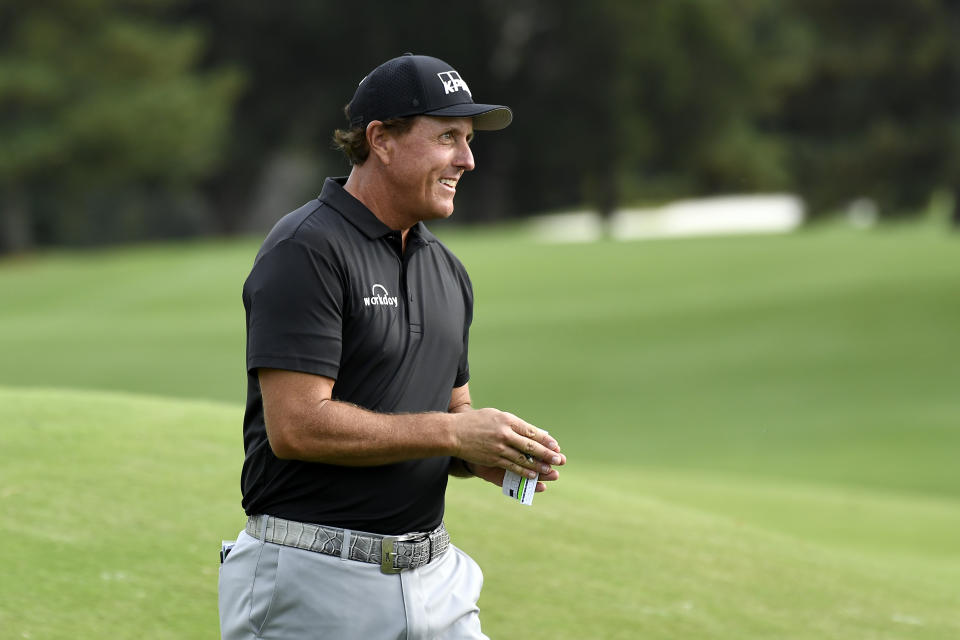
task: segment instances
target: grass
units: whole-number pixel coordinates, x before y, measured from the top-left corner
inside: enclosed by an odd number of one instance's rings
[[[0,382],[25,386],[45,386],[99,389],[118,389],[180,397],[217,399],[241,402],[245,391],[244,351],[244,322],[241,289],[257,248],[249,242],[143,247],[102,252],[57,253],[0,262],[0,293],[4,302],[0,312],[0,353],[5,353]]]
[[[927,229],[904,228],[859,234],[824,228],[788,236],[552,246],[532,243],[518,233],[448,231],[443,235],[470,269],[478,299],[470,354],[476,403],[508,409],[552,431],[571,460],[561,481],[527,510],[478,482],[451,481],[447,519],[456,543],[477,558],[487,577],[481,604],[486,632],[495,638],[533,632],[559,638],[944,638],[960,637],[960,544],[960,482],[953,459],[960,448],[960,399],[955,392],[960,315],[960,242]],[[0,548],[0,638],[161,638],[204,638],[216,636],[216,553],[219,540],[239,531],[240,420],[243,397],[243,316],[239,293],[257,244],[246,240],[82,253],[59,253],[0,263],[0,529],[8,543]]]
[[[481,399],[495,403],[506,397],[515,411],[546,425],[579,455],[616,463],[671,468],[706,469],[795,479],[960,495],[960,477],[952,471],[949,443],[958,444],[960,401],[954,392],[959,344],[960,298],[954,292],[960,273],[960,244],[954,238],[906,232],[863,236],[813,232],[783,237],[712,239],[642,244],[601,243],[569,247],[535,246],[508,248],[510,260],[491,258],[488,246],[466,245],[461,253],[467,264],[479,264],[481,289],[471,362]]]
[[[960,563],[943,564],[960,521],[956,504],[945,500],[915,501],[866,492],[819,490],[767,484],[761,491],[752,483],[723,478],[660,473],[588,463],[569,473],[562,487],[540,496],[529,510],[498,498],[495,487],[464,481],[452,483],[448,521],[456,541],[483,565],[487,579],[481,607],[490,637],[505,637],[537,620],[538,628],[556,638],[790,637],[795,638],[948,638],[960,632],[955,585],[960,575]],[[3,520],[5,580],[0,585],[0,625],[11,638],[100,637],[107,628],[115,638],[201,638],[216,635],[216,541],[243,526],[236,505],[236,466],[242,454],[234,434],[240,411],[231,405],[104,393],[4,388],[0,392],[0,420],[18,429],[3,431]],[[839,520],[852,509],[860,514],[839,542],[820,535],[806,536],[749,523],[753,509],[766,516],[768,504]],[[919,531],[887,530],[876,523],[910,521]],[[695,502],[716,503],[713,507],[693,508]],[[741,508],[739,516],[718,513]]]

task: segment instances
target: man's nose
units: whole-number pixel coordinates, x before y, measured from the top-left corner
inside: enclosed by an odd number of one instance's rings
[[[455,159],[455,165],[461,168],[465,171],[472,171],[475,167],[475,161],[469,144],[464,139],[459,146],[457,157]]]

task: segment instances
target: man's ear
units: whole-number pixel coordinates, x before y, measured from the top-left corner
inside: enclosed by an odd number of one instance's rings
[[[376,155],[382,164],[389,165],[392,159],[393,143],[393,138],[389,131],[384,127],[382,121],[376,120],[372,120],[366,127],[366,138],[371,153]]]

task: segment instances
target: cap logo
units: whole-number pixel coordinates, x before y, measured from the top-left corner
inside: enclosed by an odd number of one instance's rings
[[[462,88],[472,99],[472,94],[467,85],[462,79],[456,71],[450,70],[451,71],[441,72],[437,74],[441,81],[444,87],[445,95],[457,92]]]

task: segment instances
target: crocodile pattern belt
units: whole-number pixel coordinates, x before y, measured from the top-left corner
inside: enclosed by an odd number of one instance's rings
[[[403,570],[421,567],[442,556],[449,546],[450,538],[443,524],[431,532],[411,533],[395,536],[387,536],[283,519],[267,515],[257,515],[248,517],[246,528],[247,534],[259,540],[362,562],[380,565],[382,573],[398,573]]]

